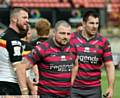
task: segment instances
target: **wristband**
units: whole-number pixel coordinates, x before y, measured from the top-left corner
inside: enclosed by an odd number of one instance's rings
[[[29,91],[28,92],[28,88],[25,88],[21,89],[22,96],[23,95],[28,95]]]

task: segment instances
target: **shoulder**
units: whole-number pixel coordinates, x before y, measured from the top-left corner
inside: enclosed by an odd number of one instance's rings
[[[77,32],[72,32],[71,37],[71,39],[73,39],[77,36]]]
[[[41,48],[43,50],[47,50],[49,47],[50,46],[49,41],[45,41],[45,42],[38,43],[35,47],[37,48]]]
[[[97,38],[103,42],[108,42],[108,38],[105,37],[100,34],[97,34]]]
[[[9,28],[4,31],[0,33],[0,38],[3,39],[7,39],[6,36],[8,37],[9,36],[8,33],[9,35],[8,31],[9,33]]]

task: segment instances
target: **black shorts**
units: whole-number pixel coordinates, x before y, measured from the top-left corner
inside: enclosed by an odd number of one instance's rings
[[[74,87],[71,89],[71,98],[102,98],[101,87],[91,87],[87,89],[82,89]]]
[[[16,83],[8,82],[0,81],[0,95],[21,95],[21,92],[18,84]]]

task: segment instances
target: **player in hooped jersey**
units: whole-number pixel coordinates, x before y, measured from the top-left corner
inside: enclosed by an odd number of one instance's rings
[[[76,51],[74,47],[69,43],[69,41],[71,34],[71,27],[66,21],[62,21],[57,22],[55,26],[55,33],[53,37],[42,43],[41,43],[34,48],[30,54],[26,57],[25,61],[22,62],[22,65],[18,66],[17,65],[16,72],[18,74],[19,82],[21,88],[27,88],[26,83],[26,78],[25,71],[28,67],[29,68],[35,64],[39,65],[38,66],[39,72],[39,78],[38,89],[38,93],[40,96],[40,98],[70,98],[70,93],[72,78],[71,80],[72,72],[75,70],[73,69],[77,69],[77,58]],[[75,64],[76,66],[74,66]],[[27,90],[26,91],[27,93]]]
[[[102,64],[103,62],[106,69],[108,83],[108,87],[105,93],[108,95],[107,98],[112,98],[113,94],[114,83],[115,77],[115,71],[113,63],[111,49],[110,44],[107,39],[103,37],[98,33],[99,21],[99,17],[96,11],[88,11],[84,14],[83,19],[83,29],[81,33],[76,32],[72,34],[71,43],[74,44],[77,50],[78,55],[78,59],[79,67],[77,75],[72,88],[72,98],[102,98],[101,87],[101,70]]]
[[[39,20],[38,20],[35,25],[35,28],[37,32],[37,37],[38,35],[37,39],[34,40],[30,43],[34,46],[42,42],[47,40],[50,32],[51,26],[51,24],[48,19],[43,18]]]

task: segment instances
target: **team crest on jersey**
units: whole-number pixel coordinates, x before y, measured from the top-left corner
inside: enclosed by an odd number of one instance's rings
[[[61,56],[61,61],[66,61],[66,57],[65,56]]]
[[[84,50],[84,52],[90,52],[90,48],[89,47],[85,47]]]
[[[97,51],[99,48],[99,44],[98,46],[96,43],[94,52],[98,52]]]
[[[97,49],[99,49],[99,45],[96,44],[95,47]]]
[[[82,45],[83,44],[80,43],[76,44],[76,47],[81,47]]]

